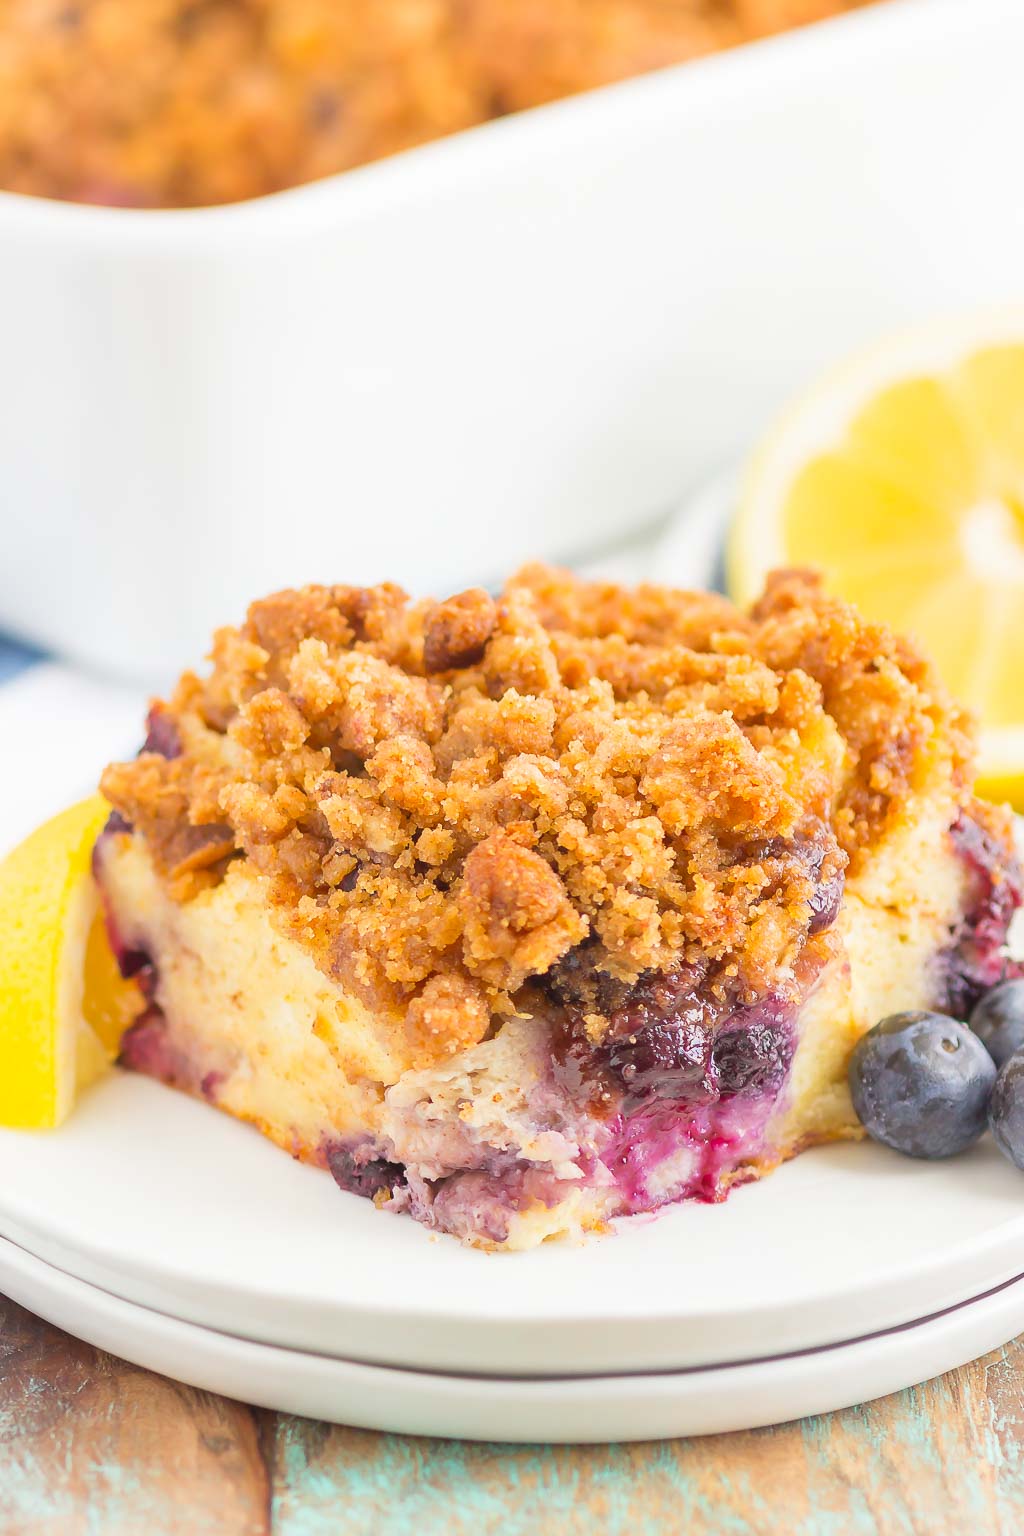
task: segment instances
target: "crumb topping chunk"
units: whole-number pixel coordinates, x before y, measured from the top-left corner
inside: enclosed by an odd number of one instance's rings
[[[195,901],[240,859],[262,880],[277,925],[309,951],[319,966],[377,1008],[403,1017],[427,1062],[485,1037],[495,1017],[523,1008],[523,987],[543,977],[586,998],[588,1031],[597,1039],[630,987],[648,976],[698,966],[710,985],[752,1002],[794,969],[803,949],[834,915],[844,869],[859,862],[935,773],[966,801],[972,774],[966,719],[914,648],[827,595],[810,572],[778,572],[749,615],[720,597],[648,585],[630,589],[534,564],[519,572],[497,598],[475,588],[442,602],[412,601],[397,587],[316,586],[278,593],[252,605],[243,625],[216,633],[207,677],[184,673],[170,701],[154,704],[141,755],[105,770],[102,791],[144,842],[176,901]]]

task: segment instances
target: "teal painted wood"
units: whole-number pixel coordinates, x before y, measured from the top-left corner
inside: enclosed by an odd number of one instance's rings
[[[147,1373],[71,1339],[0,1297],[0,1533],[4,1536],[269,1536],[269,1483],[260,1448],[259,1424],[248,1408]]]
[[[609,1536],[657,1536],[673,1527],[664,1524],[666,1494],[675,1513],[685,1506],[688,1496],[683,1473],[671,1446],[566,1448],[558,1447],[512,1447],[333,1430],[301,1420],[281,1419],[274,1471],[273,1530],[283,1536],[390,1536],[408,1532],[421,1536],[468,1531],[506,1536],[536,1536],[537,1532],[603,1531]]]
[[[273,1529],[276,1536],[495,1536],[573,1535],[650,1536],[928,1536],[1007,1536],[1024,1531],[1020,1438],[1024,1352],[1016,1345],[960,1372],[863,1408],[767,1430],[691,1441],[612,1447],[513,1447],[383,1436],[280,1418],[273,1463]]]
[[[639,1536],[1021,1536],[1024,1531],[1024,1340],[955,1373],[861,1408],[766,1430],[687,1441],[608,1447],[516,1447],[382,1435],[261,1412],[159,1378],[80,1344],[0,1299],[0,1536],[298,1536]]]

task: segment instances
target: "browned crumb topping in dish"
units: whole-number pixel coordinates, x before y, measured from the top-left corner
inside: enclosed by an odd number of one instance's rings
[[[940,754],[946,779],[967,797],[970,749],[960,714],[914,649],[824,594],[813,575],[781,572],[749,616],[716,595],[588,582],[536,565],[515,576],[498,599],[474,589],[440,603],[409,600],[399,588],[306,587],[253,603],[244,625],[216,633],[209,677],[185,673],[170,701],[154,705],[146,747],[135,761],[108,767],[101,785],[118,812],[140,832],[175,899],[188,902],[219,881],[236,858],[263,877],[276,920],[328,972],[380,1010],[402,1010],[426,1060],[483,1038],[493,1014],[513,1011],[523,984],[540,977],[568,992],[583,975],[588,1030],[599,1038],[624,983],[691,963],[729,995],[752,1001],[796,966],[806,941],[828,924],[816,904],[893,824]]]
[[[518,110],[856,8],[868,0],[400,0],[0,0],[0,187],[78,201],[142,207],[215,204],[250,198],[328,175]]]

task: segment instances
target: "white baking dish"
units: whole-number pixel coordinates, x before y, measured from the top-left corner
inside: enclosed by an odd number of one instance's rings
[[[1016,0],[892,0],[874,10],[487,126],[307,188],[218,210],[137,213],[0,195],[0,625],[92,664],[157,677],[198,656],[211,625],[239,614],[249,596],[289,582],[394,578],[417,590],[487,579],[532,553],[567,558],[625,535],[666,509],[696,478],[744,443],[785,393],[838,351],[933,311],[1017,298],[1024,287],[1024,200],[1018,195],[1024,10]]]

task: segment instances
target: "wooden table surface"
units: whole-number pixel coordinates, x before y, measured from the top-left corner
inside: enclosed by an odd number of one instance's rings
[[[0,1297],[0,1533],[4,1536],[442,1536],[663,1536],[986,1536],[1024,1533],[1024,1338],[955,1373],[860,1408],[770,1429],[703,1439],[601,1447],[520,1447],[401,1437],[343,1428],[258,1410],[171,1382],[80,1343]]]

